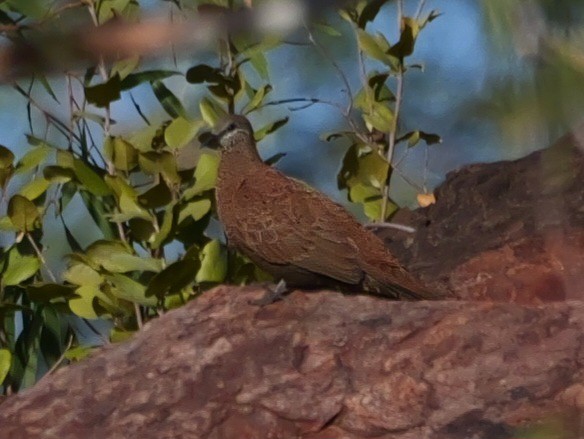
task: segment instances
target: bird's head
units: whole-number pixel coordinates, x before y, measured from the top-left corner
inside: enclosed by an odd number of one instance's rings
[[[255,147],[253,129],[250,123],[246,117],[241,115],[229,115],[219,122],[214,134],[210,133],[203,133],[199,139],[203,146],[211,148],[221,148],[225,150],[231,149],[235,146],[241,144],[249,145]]]

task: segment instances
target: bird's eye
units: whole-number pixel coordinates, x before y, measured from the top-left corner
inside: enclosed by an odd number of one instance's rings
[[[227,129],[230,131],[232,131],[236,129],[236,124],[234,123],[230,123]]]

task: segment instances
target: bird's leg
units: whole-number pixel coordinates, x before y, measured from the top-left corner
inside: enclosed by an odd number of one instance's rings
[[[272,285],[265,286],[266,292],[260,299],[254,300],[249,301],[249,304],[258,306],[262,307],[273,303],[282,299],[283,296],[288,290],[286,283],[282,278],[273,288]]]

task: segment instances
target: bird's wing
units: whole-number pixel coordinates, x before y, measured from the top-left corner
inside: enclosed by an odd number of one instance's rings
[[[241,190],[254,196],[233,198],[238,205],[236,209],[240,212],[237,230],[239,245],[272,264],[295,265],[309,271],[333,278],[343,283],[356,284],[362,280],[363,276],[356,245],[349,237],[353,228],[360,227],[356,220],[342,207],[323,195],[300,182],[286,177],[278,171],[268,167],[261,181],[245,181]]]

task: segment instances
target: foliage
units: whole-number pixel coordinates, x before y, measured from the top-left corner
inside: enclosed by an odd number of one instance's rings
[[[244,283],[267,278],[245,258],[227,252],[223,243],[207,234],[214,210],[213,192],[219,161],[213,152],[201,151],[195,164],[183,162],[181,155],[203,130],[212,127],[223,114],[237,112],[248,114],[274,103],[266,102],[277,81],[271,83],[267,52],[284,44],[281,37],[227,33],[216,42],[216,55],[208,61],[191,66],[184,75],[177,69],[147,69],[137,57],[101,62],[80,74],[68,72],[64,77],[69,95],[60,97],[42,71],[14,86],[26,99],[30,130],[27,152],[20,158],[8,147],[0,146],[0,185],[6,205],[6,215],[0,218],[0,229],[15,236],[12,244],[0,252],[0,381],[7,393],[30,385],[45,371],[65,360],[76,361],[88,354],[88,346],[80,346],[73,322],[83,321],[89,330],[98,333],[90,320],[105,319],[111,323],[110,341],[122,340],[141,327],[144,322],[182,304],[221,282]],[[401,17],[401,35],[393,46],[384,36],[366,30],[386,1],[356,1],[339,13],[349,24],[358,43],[360,63],[365,56],[379,62],[383,69],[368,71],[361,88],[355,95],[348,89],[350,104],[341,110],[351,129],[327,136],[328,140],[342,138],[350,142],[339,177],[339,188],[347,188],[351,200],[362,204],[370,219],[386,218],[390,213],[381,201],[395,166],[391,152],[396,143],[406,142],[412,147],[422,140],[431,145],[440,139],[421,130],[398,135],[399,99],[387,84],[390,78],[401,78],[410,67],[404,62],[413,52],[421,28],[438,16],[433,12],[425,18]],[[17,23],[38,20],[58,22],[59,12],[53,9],[53,2],[39,0],[28,4],[10,1],[0,3],[0,23],[18,28],[13,38],[27,37]],[[120,17],[129,22],[138,20],[139,4],[133,0],[101,0],[80,3],[75,7],[87,10],[96,28]],[[114,134],[113,102],[129,96],[145,125],[133,133]],[[66,269],[55,273],[53,261],[46,261],[42,239],[56,219],[60,225],[57,232],[70,249]],[[149,87],[168,117],[154,124],[135,102],[131,93],[138,87]],[[167,81],[180,80],[207,92],[199,102],[197,115],[187,109]],[[34,96],[43,93],[56,101],[68,100],[71,112],[67,123],[38,103]],[[99,237],[86,246],[72,227],[79,213],[99,231]],[[240,10],[242,1],[189,2],[193,8],[210,6],[224,14]],[[321,49],[313,33],[336,36],[340,31],[321,22],[305,29],[314,48]],[[254,133],[258,142],[281,127],[289,119],[274,120]],[[181,2],[173,2],[173,10],[186,14]],[[42,114],[45,124],[38,123],[32,114]],[[275,164],[281,154],[268,161]]]

